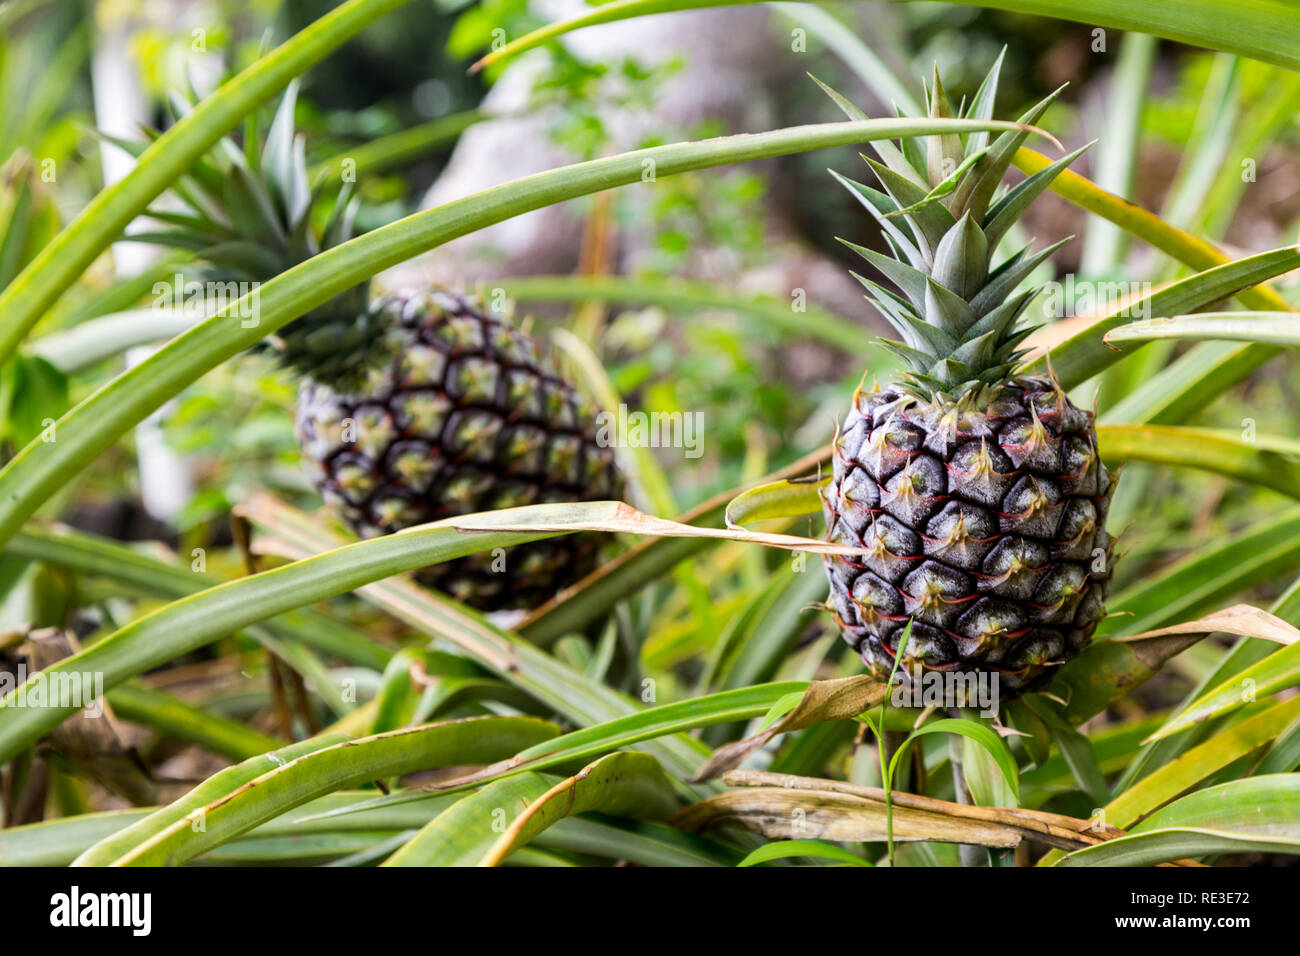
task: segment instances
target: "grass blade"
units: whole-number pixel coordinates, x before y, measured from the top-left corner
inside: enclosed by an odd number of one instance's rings
[[[122,866],[179,865],[250,830],[285,811],[327,793],[379,779],[444,766],[492,760],[554,735],[557,726],[534,718],[512,717],[483,717],[451,721],[341,742],[308,752],[221,793],[177,816],[174,804],[137,824],[136,841],[107,865]],[[180,802],[188,806],[193,802],[188,796]],[[201,829],[191,825],[201,819]]]
[[[277,749],[283,743],[242,723],[210,714],[183,702],[172,696],[136,683],[125,683],[106,696],[116,716],[124,720],[150,727],[164,737],[196,744],[214,753],[232,760],[241,761]]]
[[[90,847],[74,861],[74,865],[91,866],[108,865],[161,827],[183,819],[191,812],[197,810],[213,800],[244,785],[271,770],[317,750],[338,744],[348,739],[345,735],[321,735],[248,760],[219,772],[167,807],[158,810],[124,828],[118,829]]]
[[[943,718],[927,723],[913,731],[899,747],[890,759],[891,777],[896,771],[901,757],[912,743],[927,735],[939,733],[952,733],[967,738],[988,752],[1000,770],[1013,794],[1019,797],[1019,778],[1016,764],[1005,744],[990,727],[973,720],[953,718]]]
[[[560,782],[535,800],[517,817],[488,849],[477,865],[498,866],[513,852],[565,817],[590,812],[660,821],[672,814],[679,804],[672,785],[657,761],[647,754],[618,752],[598,759],[576,775]]]
[[[764,845],[751,852],[737,866],[747,867],[777,860],[796,858],[824,859],[851,866],[872,866],[870,862],[844,848],[834,844],[816,840],[779,840]]]

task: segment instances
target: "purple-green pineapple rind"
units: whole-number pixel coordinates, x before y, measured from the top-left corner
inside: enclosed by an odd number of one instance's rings
[[[623,488],[612,450],[597,443],[595,409],[549,367],[534,341],[504,318],[493,316],[468,298],[447,292],[405,291],[376,302],[374,309],[388,337],[389,359],[371,364],[368,377],[355,391],[341,392],[313,378],[303,382],[296,421],[304,460],[318,489],[360,535],[373,536],[458,515],[532,504],[621,498]],[[498,554],[478,554],[424,568],[417,579],[480,609],[533,608],[596,567],[600,536],[576,533],[517,546]]]
[[[1024,689],[1052,667],[1076,655],[1088,643],[1101,616],[1111,576],[1112,540],[1103,527],[1114,482],[1099,457],[1092,414],[1073,407],[1053,381],[1024,377],[1003,385],[985,410],[963,412],[955,419],[895,389],[859,393],[834,445],[833,479],[823,495],[829,540],[872,549],[860,557],[828,556],[831,608],[843,635],[877,677],[888,678],[905,624],[914,621],[905,656],[931,669],[996,672],[1005,688]]]

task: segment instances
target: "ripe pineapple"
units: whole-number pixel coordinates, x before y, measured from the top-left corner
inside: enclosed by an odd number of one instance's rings
[[[897,293],[858,276],[903,342],[883,343],[902,360],[903,375],[883,387],[859,388],[833,443],[833,477],[823,494],[828,540],[870,549],[861,557],[827,557],[831,609],[843,634],[875,676],[888,678],[907,621],[913,624],[903,658],[932,670],[997,672],[1003,687],[1017,692],[1081,650],[1101,617],[1109,581],[1112,541],[1103,527],[1114,483],[1098,455],[1093,414],[1076,408],[1052,379],[1016,375],[1027,331],[1017,321],[1038,290],[1016,292],[1017,287],[1060,243],[1032,255],[1024,248],[993,265],[996,246],[1029,203],[1079,154],[1070,154],[996,199],[994,194],[1026,132],[1007,131],[990,142],[988,134],[928,136],[925,152],[911,142],[877,147],[883,164],[868,159],[885,192],[837,177],[882,227],[893,257],[853,246],[897,287]],[[965,115],[987,119],[997,91],[996,65]],[[930,116],[954,115],[936,74],[927,96]],[[1028,110],[1021,123],[1034,123],[1055,94]]]
[[[536,342],[502,317],[487,313],[481,301],[441,289],[403,289],[372,302],[367,282],[290,323],[264,344],[302,380],[295,419],[304,462],[317,488],[361,536],[374,536],[461,514],[539,503],[620,498],[624,487],[611,449],[597,444],[595,409],[547,363]],[[196,251],[214,278],[262,282],[350,236],[355,208],[346,187],[319,236],[311,223],[315,194],[309,186],[301,141],[293,135],[294,89],[280,103],[260,155],[227,141],[201,163],[178,192],[190,213],[155,212],[170,227],[142,238]],[[576,534],[519,545],[501,555],[479,554],[425,568],[417,578],[481,610],[534,607],[596,567],[599,536]]]

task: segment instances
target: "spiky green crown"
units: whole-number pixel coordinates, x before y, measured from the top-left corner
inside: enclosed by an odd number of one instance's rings
[[[313,187],[306,168],[304,139],[294,131],[297,84],[288,87],[263,138],[253,116],[245,126],[243,146],[227,137],[202,157],[172,191],[187,211],[151,210],[148,215],[164,224],[162,231],[134,234],[132,238],[192,251],[209,279],[265,282],[328,248],[352,238],[357,205],[349,183],[342,184],[323,226],[314,225],[327,182],[322,178]],[[361,374],[383,347],[380,313],[369,309],[370,291],[367,281],[284,326],[275,337],[257,348],[273,350],[283,364],[322,380],[344,383]],[[177,99],[172,106],[183,115],[191,105]]]
[[[1039,290],[1017,291],[1020,285],[1064,240],[1031,255],[1027,245],[994,267],[992,261],[999,243],[1034,199],[1087,147],[1063,157],[994,199],[1014,155],[1031,130],[1005,131],[990,141],[989,132],[924,137],[924,145],[913,139],[872,143],[880,161],[862,156],[878,176],[883,192],[834,174],[880,225],[893,257],[845,242],[890,280],[897,292],[854,273],[902,341],[882,340],[882,344],[902,360],[906,373],[900,386],[918,397],[943,404],[980,403],[994,387],[1010,378],[1024,352],[1018,347],[1032,329],[1022,327],[1018,320]],[[991,120],[1002,59],[1001,55],[960,118]],[[936,72],[926,96],[930,118],[954,118],[954,112]],[[1059,89],[1028,110],[1018,121],[1026,126],[1035,123],[1059,93]],[[852,120],[866,117],[830,89],[826,90]]]

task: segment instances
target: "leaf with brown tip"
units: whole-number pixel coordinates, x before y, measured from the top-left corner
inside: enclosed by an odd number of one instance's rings
[[[882,701],[887,693],[887,685],[866,674],[847,678],[813,682],[793,709],[774,724],[747,738],[720,746],[692,779],[694,783],[708,781],[738,766],[775,736],[794,731],[825,721],[850,719]]]

